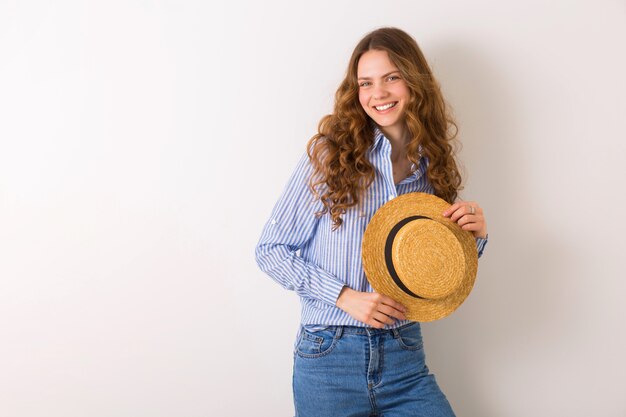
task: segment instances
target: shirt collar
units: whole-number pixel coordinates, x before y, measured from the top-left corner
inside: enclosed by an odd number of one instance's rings
[[[374,124],[373,130],[374,134],[374,142],[372,146],[372,152],[376,151],[380,146],[383,140],[383,139],[388,141],[381,129],[376,125]],[[419,144],[418,148],[418,152],[421,157],[422,153],[422,149],[423,149],[421,144]]]
[[[380,146],[383,139],[387,139],[386,138],[383,133],[377,125],[374,125],[373,131],[374,133],[374,142],[372,146],[372,152],[376,151]]]

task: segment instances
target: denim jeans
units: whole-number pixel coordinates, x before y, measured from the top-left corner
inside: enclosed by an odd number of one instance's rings
[[[454,416],[451,406],[426,366],[420,326],[416,321],[395,329],[381,329],[347,326],[331,326],[324,330],[311,332],[302,328],[294,353],[293,386],[294,401],[297,417],[391,417],[410,416],[447,417]]]

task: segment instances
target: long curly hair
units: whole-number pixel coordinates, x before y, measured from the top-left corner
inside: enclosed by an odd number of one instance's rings
[[[356,46],[350,59],[346,75],[336,92],[333,113],[323,117],[318,126],[318,132],[307,143],[307,152],[313,167],[313,172],[308,185],[314,196],[323,203],[323,209],[316,214],[320,216],[328,212],[332,215],[333,231],[343,224],[341,215],[346,213],[347,209],[358,204],[375,178],[375,169],[365,154],[374,142],[374,122],[365,112],[359,101],[359,85],[357,79],[357,68],[360,57],[366,52],[372,50],[386,51],[391,61],[399,70],[409,89],[409,96],[404,117],[405,123],[411,138],[406,147],[408,159],[417,165],[420,156],[418,149],[422,145],[422,155],[428,158],[427,177],[435,191],[435,195],[453,204],[461,188],[461,176],[455,160],[457,127],[443,98],[440,87],[416,41],[404,31],[396,28],[380,28],[366,35]]]

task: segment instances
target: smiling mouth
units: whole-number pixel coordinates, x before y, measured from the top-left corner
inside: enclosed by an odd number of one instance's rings
[[[380,111],[384,111],[394,107],[399,103],[397,102],[391,102],[393,103],[388,103],[384,105],[378,106],[373,106],[376,110]]]

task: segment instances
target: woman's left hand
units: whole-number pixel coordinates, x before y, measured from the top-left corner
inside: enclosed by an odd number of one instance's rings
[[[458,223],[464,231],[471,231],[475,238],[486,238],[487,234],[487,227],[482,208],[478,204],[477,202],[469,201],[459,201],[450,206],[448,209],[443,212],[443,217],[449,217],[454,222]]]

